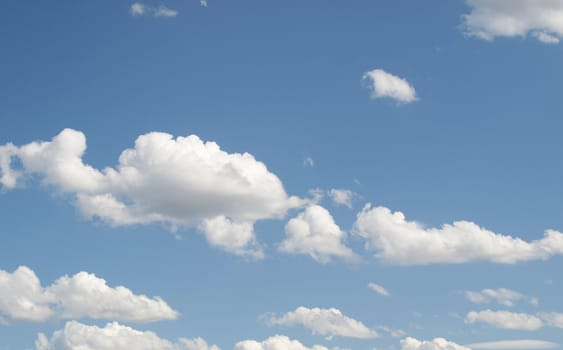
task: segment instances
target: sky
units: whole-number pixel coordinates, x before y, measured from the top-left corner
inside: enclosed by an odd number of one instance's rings
[[[370,1],[322,1],[121,0],[61,1],[4,1],[0,11],[0,350],[374,350],[563,349],[563,219],[561,86],[563,82],[563,0]]]

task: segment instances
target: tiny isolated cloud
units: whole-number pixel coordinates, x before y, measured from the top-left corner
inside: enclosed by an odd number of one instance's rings
[[[490,41],[498,37],[525,37],[529,35],[546,44],[558,44],[563,36],[563,1],[554,0],[520,0],[516,1],[496,0],[465,0],[471,11],[463,16],[463,29],[467,35]]]
[[[370,289],[379,294],[387,297],[391,296],[387,289],[380,285],[375,283],[369,283],[368,286]]]
[[[208,5],[208,0],[200,0],[200,5],[203,7],[207,7]]]
[[[238,342],[235,346],[235,350],[294,350],[329,350],[325,347],[320,345],[313,345],[312,347],[308,347],[304,345],[300,342],[296,340],[290,339],[289,337],[281,335],[275,335],[263,341],[250,340],[246,340]]]
[[[306,157],[303,162],[303,166],[307,168],[313,168],[315,165],[314,159],[311,157]]]
[[[318,308],[309,308],[301,306],[294,310],[278,317],[274,315],[266,318],[266,322],[272,325],[278,325],[287,326],[300,325],[312,331],[313,334],[317,334],[325,336],[330,339],[335,336],[365,339],[369,339],[378,337],[377,332],[367,327],[361,322],[344,315],[341,311],[335,308],[324,309]]]
[[[63,329],[55,331],[49,339],[45,334],[40,333],[35,343],[35,350],[82,350],[86,349],[105,350],[129,350],[133,349],[138,350],[220,350],[219,346],[209,344],[201,338],[189,339],[185,338],[181,338],[174,342],[161,338],[155,333],[148,331],[140,331],[127,326],[122,325],[116,322],[109,323],[104,327],[90,326],[74,321],[70,321],[65,324]]]
[[[332,200],[333,204],[338,205],[344,206],[351,209],[352,207],[352,201],[355,195],[356,195],[353,191],[344,189],[336,189],[334,188],[328,191],[329,196]]]
[[[14,320],[41,322],[51,319],[68,319],[87,318],[134,322],[150,322],[176,319],[179,315],[165,301],[158,297],[151,298],[144,295],[137,295],[124,286],[110,287],[104,280],[86,272],[80,272],[72,276],[64,276],[59,278],[51,286],[43,287],[35,273],[29,267],[21,266],[11,273],[0,269],[0,316]]]
[[[549,349],[556,348],[560,345],[553,342],[541,340],[525,339],[519,340],[506,340],[486,342],[474,343],[467,345],[469,348],[477,350],[524,350],[545,349]]]
[[[135,17],[138,16],[148,15],[156,17],[166,17],[170,18],[178,16],[178,11],[167,7],[163,5],[156,7],[151,6],[138,2],[136,2],[131,5],[130,10],[131,15]]]
[[[401,346],[401,350],[471,350],[471,348],[460,345],[456,343],[443,338],[435,338],[432,340],[425,341],[416,339],[411,337],[408,337],[400,341]]]
[[[381,69],[376,69],[366,72],[363,76],[363,81],[367,83],[367,87],[372,91],[371,99],[388,98],[396,100],[397,102],[405,104],[417,101],[418,99],[415,89],[407,80],[387,72]]]
[[[523,294],[509,289],[503,288],[497,289],[484,289],[478,292],[474,291],[466,291],[465,294],[467,299],[473,303],[480,304],[485,304],[495,302],[501,305],[510,307],[514,305],[517,301],[526,301],[533,305],[537,306],[539,303],[539,299],[529,297]]]

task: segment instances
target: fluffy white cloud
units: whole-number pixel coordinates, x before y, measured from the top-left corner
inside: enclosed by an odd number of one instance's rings
[[[391,296],[391,294],[382,286],[375,283],[369,283],[368,286],[370,289],[381,295],[386,296]]]
[[[295,217],[290,220],[285,227],[286,239],[280,244],[280,250],[286,252],[296,254],[307,254],[317,261],[323,263],[329,262],[332,257],[337,257],[352,262],[359,261],[357,255],[349,248],[344,243],[346,235],[335,222],[329,211],[318,205],[311,205]]]
[[[249,228],[255,220],[283,217],[289,208],[301,206],[305,202],[295,197],[288,197],[279,178],[269,171],[266,166],[247,153],[226,153],[215,142],[204,142],[195,135],[174,138],[166,133],[152,132],[138,137],[133,148],[122,151],[116,168],[109,167],[99,170],[83,162],[83,156],[86,150],[86,137],[82,132],[66,128],[49,142],[33,142],[19,147],[9,144],[0,147],[0,183],[4,189],[12,189],[32,175],[39,177],[45,185],[58,191],[75,196],[75,203],[82,214],[89,218],[96,217],[112,225],[147,224],[157,222],[165,223],[173,227],[182,226],[188,227],[201,225],[209,241],[214,245],[238,254],[256,254],[253,229]],[[13,167],[14,160],[19,160],[22,169],[17,170]]]
[[[484,310],[477,312],[473,311],[466,314],[465,322],[471,324],[477,322],[483,322],[497,328],[521,330],[537,330],[543,326],[542,320],[536,316],[524,313],[515,313],[507,311],[500,311]]]
[[[533,340],[526,339],[522,340],[514,340],[498,341],[477,343],[469,344],[468,347],[475,350],[479,349],[502,350],[522,350],[543,349],[547,349],[554,348],[558,347],[558,344],[553,342],[538,340]]]
[[[352,200],[354,196],[354,192],[350,191],[351,190],[339,189],[331,189],[328,193],[334,204],[338,205],[342,205],[348,207],[348,208],[352,208]]]
[[[331,337],[335,336],[339,336],[366,339],[378,337],[378,335],[375,331],[368,328],[362,323],[344,315],[340,310],[333,308],[326,309],[314,308],[298,307],[295,311],[291,311],[280,317],[272,316],[266,321],[273,325],[281,325],[285,326],[300,325],[310,330],[315,334]]]
[[[364,74],[363,80],[369,83],[368,87],[372,90],[372,98],[391,98],[402,103],[410,103],[418,100],[415,89],[408,81],[404,79],[389,73],[381,69],[375,69]]]
[[[463,16],[464,26],[467,34],[486,40],[492,40],[496,37],[526,37],[529,33],[542,42],[552,44],[558,43],[563,36],[563,2],[559,0],[513,0],[509,1],[501,0],[466,0],[471,10],[469,14]]]
[[[177,17],[178,11],[169,8],[163,5],[157,7],[153,7],[137,2],[136,2],[131,5],[130,10],[132,16],[140,16],[149,14],[155,17]]]
[[[376,250],[376,257],[387,263],[403,265],[418,265],[438,263],[461,263],[475,261],[486,261],[509,264],[525,261],[541,259],[545,260],[554,255],[563,254],[563,234],[553,230],[547,230],[543,239],[529,242],[506,235],[498,234],[480,227],[474,223],[466,221],[458,221],[451,224],[446,224],[439,228],[425,228],[421,223],[407,220],[402,212],[391,212],[388,208],[382,207],[373,208],[368,203],[358,215],[354,226],[353,233],[360,236],[366,240],[366,249]]]
[[[44,321],[52,317],[54,313],[50,306],[55,300],[54,296],[49,294],[41,287],[40,280],[31,269],[21,266],[12,273],[0,270],[0,314],[15,320],[36,321]]]
[[[158,337],[155,333],[147,331],[139,331],[129,327],[121,325],[115,322],[109,323],[103,328],[85,325],[74,321],[66,323],[64,329],[56,331],[49,340],[44,334],[39,334],[36,343],[36,350],[129,350],[133,349],[138,350],[220,350],[216,345],[210,346],[201,338],[191,339],[180,338],[176,343]]]
[[[269,338],[261,342],[253,340],[247,340],[239,342],[235,345],[235,350],[328,350],[325,346],[315,345],[311,347],[307,347],[298,341],[290,339],[287,336],[277,335]]]
[[[39,321],[45,321],[51,318],[61,318],[65,319],[87,317],[95,319],[108,319],[120,321],[148,322],[178,318],[178,314],[165,301],[158,297],[150,298],[144,295],[137,295],[123,286],[113,288],[108,286],[106,281],[86,272],[80,272],[71,277],[63,276],[47,287],[42,287],[39,279],[33,271],[27,267],[21,266],[12,273],[0,270],[0,314],[14,320]]]
[[[470,348],[459,345],[453,342],[447,340],[443,338],[436,338],[430,341],[421,341],[411,337],[401,340],[401,350],[471,350]]]
[[[219,216],[212,219],[204,219],[200,225],[199,228],[205,235],[209,243],[213,246],[238,255],[245,256],[256,259],[260,259],[264,257],[263,251],[256,243],[252,222],[235,222],[224,216]]]
[[[526,300],[530,303],[534,305],[538,304],[538,298],[530,298],[518,292],[509,289],[503,288],[498,289],[484,289],[479,292],[471,291],[467,291],[465,294],[468,300],[474,303],[481,304],[489,303],[493,301],[505,306],[513,306],[515,302],[522,300]]]

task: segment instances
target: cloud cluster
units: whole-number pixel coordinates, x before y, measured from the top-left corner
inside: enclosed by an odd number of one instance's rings
[[[354,227],[353,232],[366,240],[366,248],[375,252],[377,258],[387,263],[402,265],[419,265],[439,263],[462,263],[474,261],[486,261],[509,264],[533,260],[544,260],[554,255],[563,254],[563,234],[553,230],[547,230],[543,239],[529,242],[506,235],[498,234],[480,227],[474,223],[466,221],[458,221],[451,224],[446,224],[439,228],[425,228],[421,223],[407,220],[402,212],[391,212],[388,208],[382,207],[373,208],[368,203],[358,215]]]
[[[463,24],[467,34],[486,40],[492,40],[496,37],[524,37],[531,35],[541,42],[549,44],[557,44],[563,36],[563,2],[556,0],[514,0],[510,1],[500,0],[466,0],[470,8],[470,13],[463,16]]]
[[[539,302],[537,298],[531,298],[524,295],[518,292],[509,289],[503,288],[497,289],[484,289],[479,292],[471,291],[467,291],[465,294],[468,300],[474,303],[480,304],[484,304],[489,303],[494,301],[499,304],[506,306],[513,306],[515,302],[523,300],[527,300],[530,304],[534,305],[538,305]]]
[[[64,329],[55,331],[50,340],[45,334],[39,334],[36,343],[36,350],[84,350],[88,349],[103,350],[129,350],[133,349],[138,350],[221,350],[216,345],[209,345],[203,339],[199,338],[191,339],[181,338],[175,343],[169,341],[158,337],[155,333],[147,331],[139,331],[129,327],[121,325],[115,322],[109,323],[103,328],[85,325],[74,321],[66,322]]]
[[[443,338],[436,338],[430,341],[421,341],[411,337],[407,337],[401,341],[401,350],[471,350],[470,348],[459,345],[453,342],[447,340]]]
[[[239,342],[235,345],[235,350],[303,350],[328,350],[328,348],[319,345],[315,345],[311,347],[307,347],[298,341],[290,339],[287,336],[277,335],[269,338],[261,342],[253,340],[247,340]]]
[[[158,297],[150,298],[144,295],[137,295],[123,286],[109,287],[105,280],[85,272],[78,273],[71,277],[63,276],[47,287],[42,287],[39,279],[33,271],[27,267],[23,266],[18,268],[12,273],[0,270],[0,314],[10,319],[39,322],[54,318],[73,319],[85,317],[96,319],[106,319],[119,321],[146,322],[174,319],[179,315],[165,301]]]
[[[212,245],[237,254],[259,256],[261,252],[256,247],[252,225],[257,220],[283,217],[288,209],[302,205],[303,201],[295,197],[288,197],[280,180],[249,153],[226,153],[215,142],[205,142],[195,135],[174,138],[166,133],[154,132],[138,136],[134,147],[123,151],[115,168],[109,167],[100,170],[84,163],[83,156],[86,150],[86,137],[82,132],[66,128],[49,142],[34,142],[18,147],[12,144],[0,145],[0,183],[3,189],[11,189],[23,184],[26,179],[33,176],[39,177],[44,185],[75,197],[74,202],[82,214],[90,219],[96,217],[112,225],[148,224],[156,222],[165,223],[173,227],[182,226],[188,227],[199,225]],[[14,161],[19,161],[21,168],[15,168]]]
[[[330,261],[333,256],[351,262],[359,261],[359,257],[349,248],[344,243],[346,237],[346,233],[340,229],[329,212],[324,208],[318,205],[311,205],[302,212],[288,222],[285,227],[286,239],[280,244],[280,250],[288,253],[297,254],[307,254],[317,261],[322,263],[326,263]]]
[[[338,336],[365,339],[375,338],[379,335],[375,331],[370,329],[360,322],[344,315],[340,310],[333,308],[326,309],[299,307],[297,309],[279,317],[273,316],[269,317],[266,321],[272,325],[281,325],[285,326],[300,325],[310,330],[315,334],[319,334],[330,338],[334,336]]]
[[[365,73],[362,79],[369,84],[368,86],[372,91],[372,99],[383,98],[390,98],[402,103],[410,103],[418,100],[415,89],[408,81],[404,79],[389,73],[381,69],[376,69]]]
[[[169,8],[163,5],[156,7],[149,6],[139,2],[134,2],[130,8],[130,12],[132,16],[136,16],[151,15],[155,17],[166,17],[164,18],[177,17],[178,11]]]

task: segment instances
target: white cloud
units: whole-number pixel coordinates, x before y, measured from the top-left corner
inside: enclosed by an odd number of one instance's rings
[[[352,200],[355,194],[352,191],[344,189],[331,189],[328,193],[334,204],[338,205],[342,205],[348,207],[348,208],[352,208]]]
[[[63,276],[47,287],[42,287],[39,279],[33,271],[27,267],[21,266],[12,273],[0,270],[0,314],[14,320],[37,321],[45,321],[52,318],[61,318],[65,319],[87,317],[95,319],[108,319],[120,321],[145,322],[150,322],[177,318],[178,314],[165,301],[158,297],[150,298],[144,295],[137,295],[123,286],[109,287],[106,281],[86,272],[80,272],[71,277]]]
[[[115,322],[109,323],[103,328],[85,325],[74,321],[66,322],[64,329],[56,331],[49,340],[46,335],[40,333],[36,342],[36,350],[85,350],[89,349],[102,350],[129,350],[133,349],[138,350],[220,350],[216,345],[208,346],[207,343],[200,338],[193,340],[181,338],[175,343],[169,341],[158,337],[155,333],[147,331],[139,331],[129,327],[121,325]]]
[[[323,263],[328,263],[332,257],[337,257],[352,262],[358,261],[358,256],[349,248],[344,243],[346,237],[346,233],[340,229],[329,212],[324,208],[318,205],[311,205],[302,212],[288,222],[285,227],[286,239],[280,244],[280,250],[286,252],[294,254],[307,254],[317,261]]]
[[[558,0],[513,0],[509,1],[501,0],[466,0],[470,8],[470,13],[463,16],[464,27],[467,34],[486,40],[492,40],[496,37],[525,37],[530,34],[542,42],[556,45],[563,36],[563,2]]]
[[[139,16],[144,14],[145,12],[145,5],[141,3],[135,2],[137,3],[133,3],[130,8],[130,11],[133,16]]]
[[[165,6],[162,5],[160,6],[154,10],[154,16],[159,17],[173,17],[177,16],[178,12],[179,11],[168,8]]]
[[[364,73],[363,80],[368,82],[371,85],[367,86],[372,90],[372,98],[391,98],[396,100],[401,103],[410,103],[418,100],[415,89],[407,80],[386,72],[380,68]]]
[[[362,323],[346,316],[339,310],[334,308],[325,309],[315,308],[298,307],[295,311],[291,311],[280,317],[272,316],[267,319],[268,323],[275,325],[283,325],[285,326],[300,325],[310,330],[315,334],[319,334],[330,338],[336,336],[348,337],[366,339],[375,338],[379,335],[375,331],[368,328]]]
[[[264,256],[262,249],[256,243],[252,222],[234,222],[230,219],[224,216],[219,216],[212,219],[204,219],[200,225],[199,228],[205,235],[209,243],[213,246],[235,254],[261,260]]]
[[[139,2],[136,2],[131,5],[130,10],[132,16],[151,15],[155,17],[177,17],[178,11],[169,8],[163,5],[156,7],[149,6]]]
[[[12,273],[0,270],[0,314],[5,316],[14,320],[37,321],[44,321],[52,317],[54,313],[50,306],[56,300],[54,296],[49,294],[42,288],[39,280],[33,271],[26,267],[21,266]]]
[[[315,345],[309,348],[305,346],[297,340],[292,340],[286,336],[278,335],[269,337],[269,338],[261,342],[253,340],[247,340],[239,342],[235,345],[235,350],[328,350],[325,346]]]
[[[509,289],[503,288],[498,289],[484,289],[480,292],[468,291],[465,294],[468,300],[474,303],[480,304],[484,304],[489,303],[493,301],[505,306],[513,306],[515,302],[522,300],[526,300],[530,303],[534,305],[538,304],[538,298],[530,298],[518,292]]]
[[[387,333],[393,337],[394,338],[399,338],[403,337],[407,334],[404,330],[400,329],[393,329],[389,327],[385,326],[378,326],[377,329],[379,329]]]
[[[546,324],[550,326],[559,328],[563,328],[563,313],[558,313],[552,312],[548,313],[544,312],[543,313],[539,313],[538,315]]]
[[[563,254],[563,234],[553,230],[547,230],[543,239],[529,242],[506,235],[498,234],[480,227],[474,223],[466,221],[458,221],[451,224],[446,224],[439,228],[425,228],[421,223],[407,220],[402,212],[391,212],[388,208],[382,207],[373,208],[368,203],[358,215],[354,226],[353,233],[360,236],[366,240],[366,249],[376,251],[376,258],[388,263],[403,265],[420,265],[438,263],[462,263],[474,261],[487,261],[508,264],[533,260],[545,260],[554,255]]]
[[[521,330],[537,330],[543,326],[542,320],[536,316],[524,313],[515,313],[507,311],[500,311],[485,310],[477,312],[473,311],[468,313],[465,319],[465,322],[471,324],[477,322],[483,322],[497,328]]]
[[[558,344],[553,342],[538,340],[533,340],[525,339],[523,340],[513,340],[497,341],[489,342],[475,343],[467,345],[469,348],[477,350],[477,349],[502,350],[522,350],[543,349],[547,349],[554,348],[558,347]]]
[[[401,340],[401,350],[471,350],[470,348],[459,345],[453,342],[447,340],[443,338],[436,338],[430,341],[421,341],[411,337]]]
[[[315,164],[314,159],[310,157],[306,157],[303,162],[303,166],[306,167],[313,168]]]
[[[207,7],[208,5],[208,0],[200,0],[200,5],[204,7]]]
[[[202,224],[203,229],[218,226],[219,221],[233,224],[227,232],[205,231],[208,240],[214,245],[237,254],[255,251],[253,231],[247,226],[260,219],[282,218],[289,208],[301,206],[306,202],[296,197],[288,197],[281,182],[276,175],[268,171],[267,167],[248,153],[226,153],[214,142],[204,142],[195,135],[174,138],[166,133],[154,132],[138,136],[134,147],[123,151],[115,168],[109,167],[99,170],[84,163],[83,156],[86,150],[86,137],[82,132],[66,128],[49,142],[33,142],[19,147],[9,144],[0,147],[0,183],[3,189],[12,189],[32,175],[39,177],[43,184],[59,192],[71,194],[76,198],[74,202],[84,216],[90,218],[96,217],[114,226],[160,222],[173,226],[193,227]],[[20,160],[21,170],[16,171],[13,167],[14,160]],[[240,244],[242,238],[249,246],[245,247]],[[232,232],[237,237],[229,237]],[[210,225],[209,220],[217,225]]]
[[[392,295],[382,286],[375,283],[370,283],[369,282],[368,287],[377,293],[381,295],[388,297]]]

